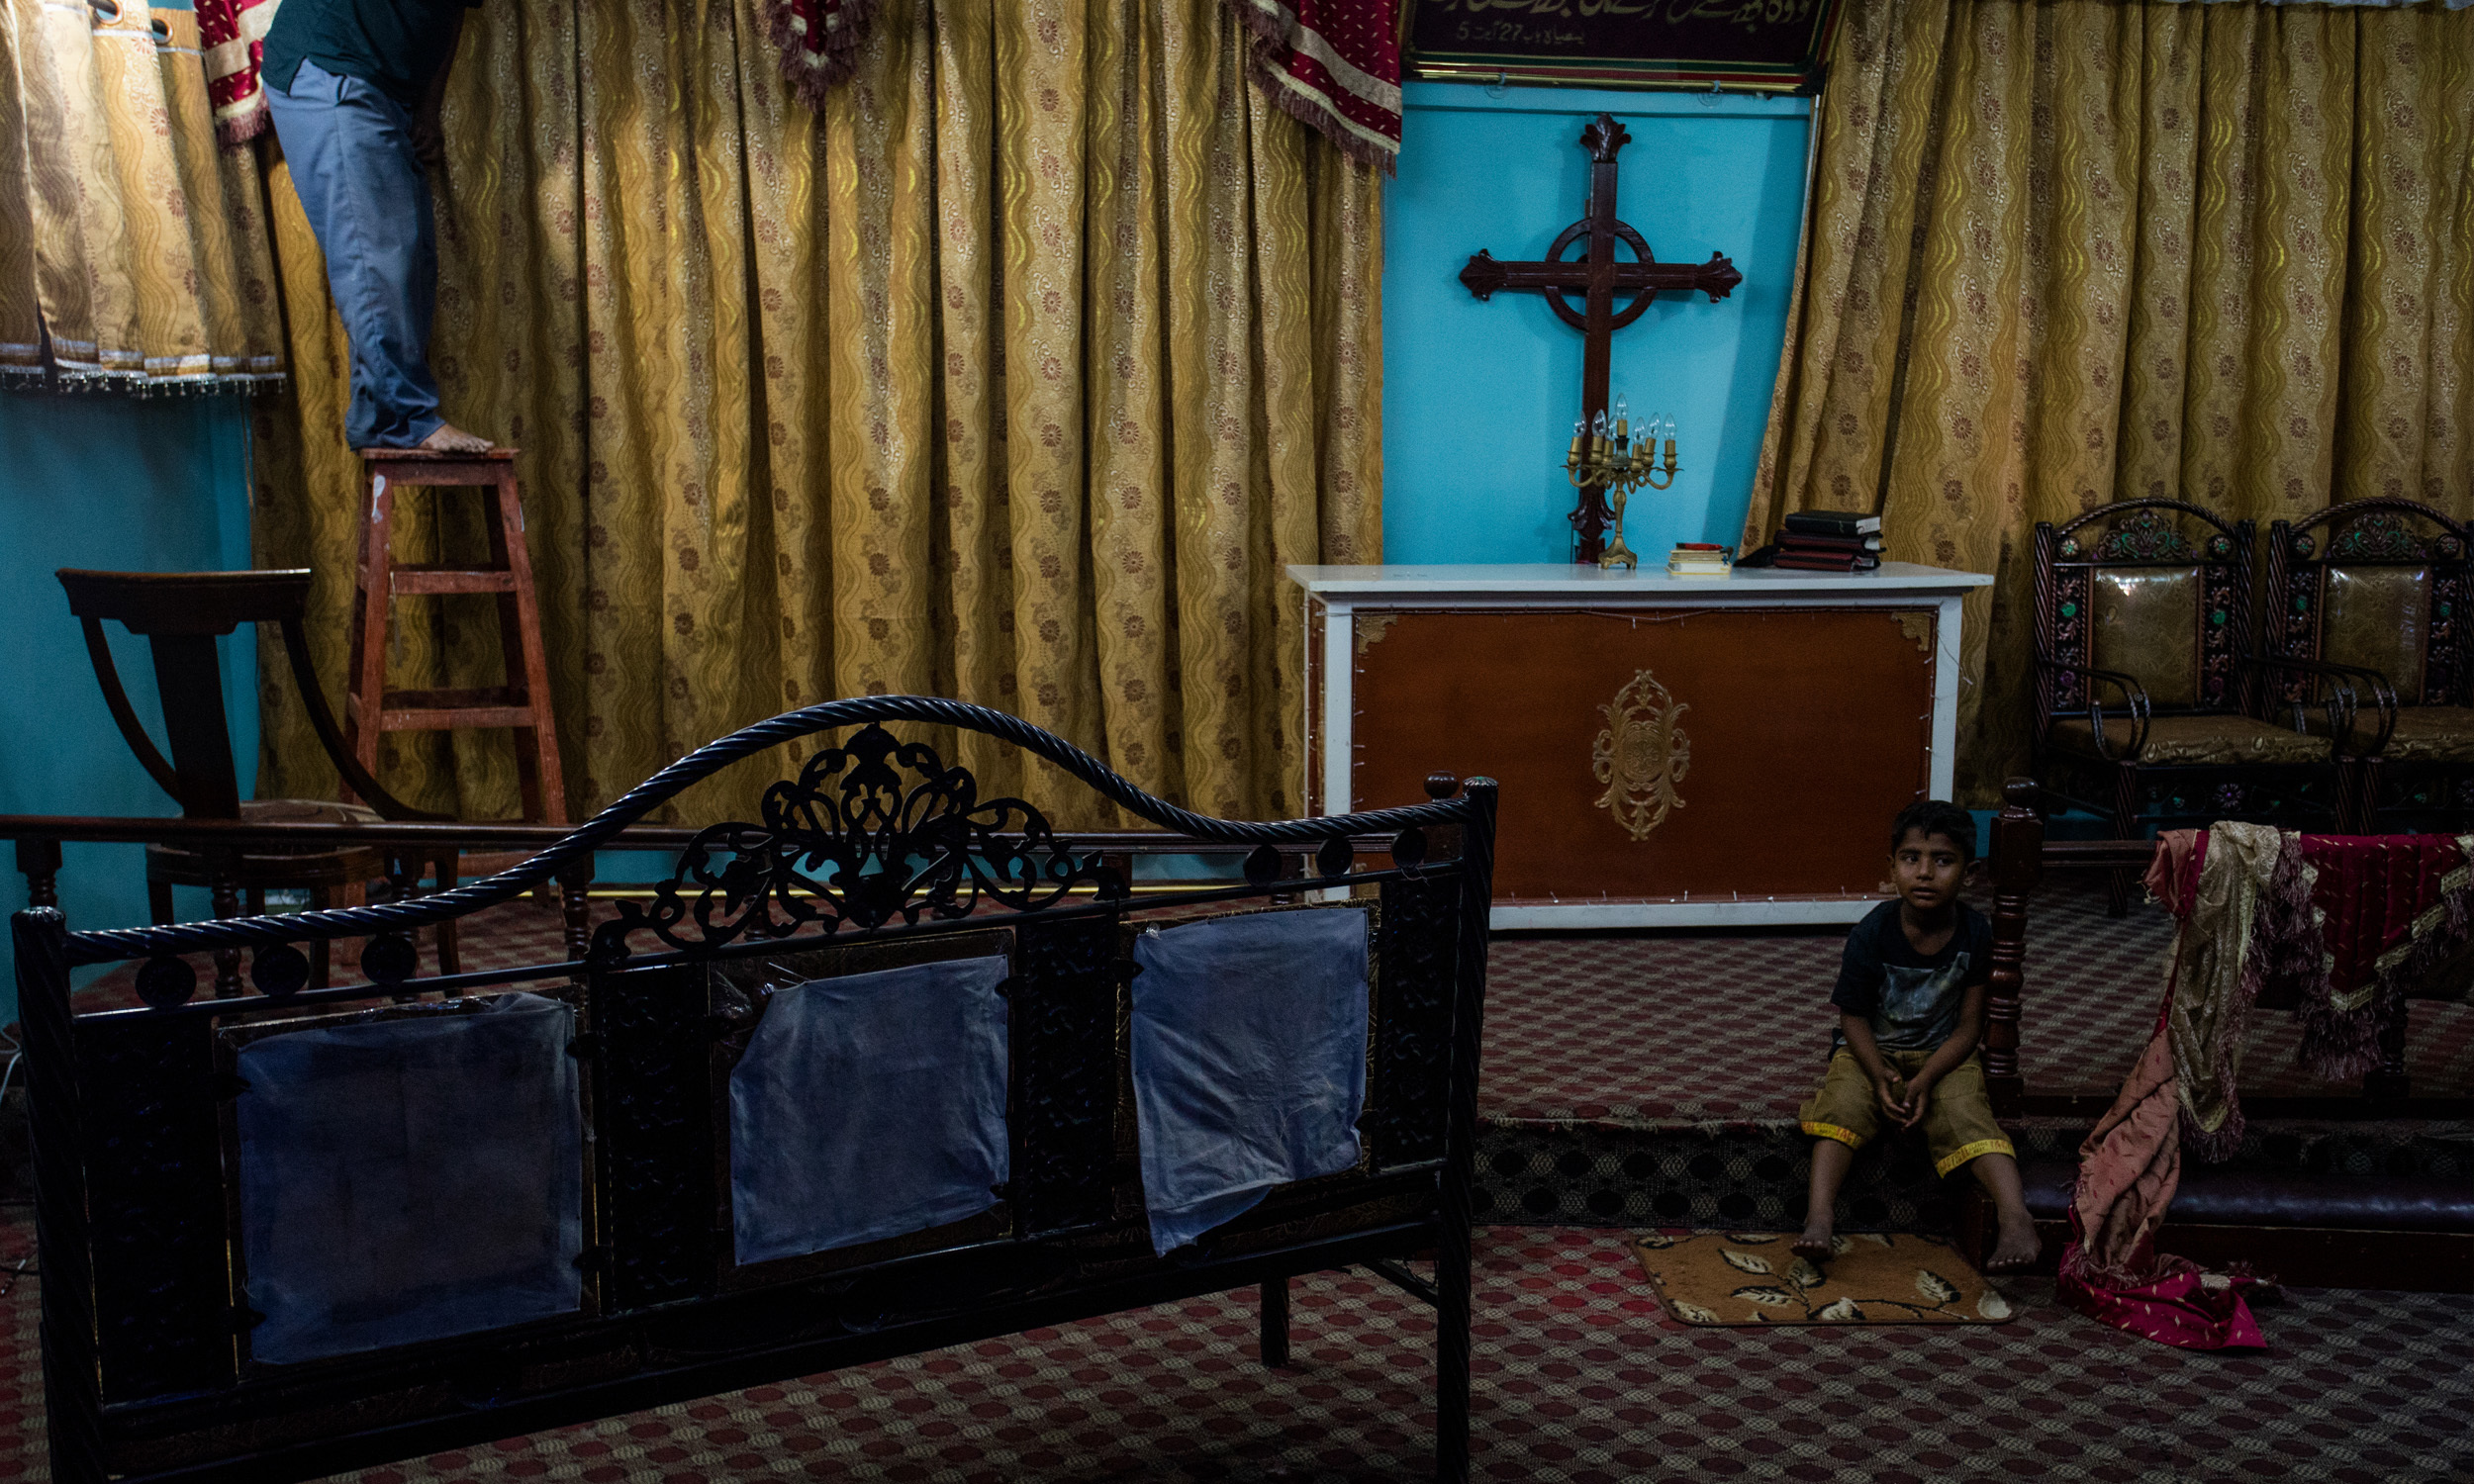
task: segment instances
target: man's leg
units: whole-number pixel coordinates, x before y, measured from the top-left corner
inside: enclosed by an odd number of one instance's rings
[[[326,257],[330,286],[350,341],[352,396],[344,432],[353,447],[405,447],[440,442],[447,433],[427,357],[437,271],[428,183],[412,142],[409,116],[374,86],[304,63],[290,91],[269,89],[270,109],[306,214]]]

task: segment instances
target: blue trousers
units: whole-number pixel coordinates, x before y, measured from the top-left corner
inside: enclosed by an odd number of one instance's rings
[[[331,290],[350,341],[351,395],[344,431],[353,448],[415,446],[442,424],[437,387],[427,362],[437,279],[434,223],[429,186],[412,140],[412,118],[400,104],[363,79],[337,76],[305,60],[288,89],[267,88],[270,112],[302,205],[325,257]]]

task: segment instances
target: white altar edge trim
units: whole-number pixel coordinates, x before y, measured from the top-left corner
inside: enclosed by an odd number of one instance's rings
[[[1634,900],[1577,899],[1570,902],[1497,904],[1490,909],[1489,924],[1491,930],[1562,930],[1641,927],[1827,925],[1857,922],[1883,899],[1877,896],[1850,897],[1729,899],[1705,896],[1688,899]]]

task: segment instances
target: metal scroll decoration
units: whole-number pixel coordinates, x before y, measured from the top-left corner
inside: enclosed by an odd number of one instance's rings
[[[762,823],[724,822],[705,828],[679,856],[677,874],[655,887],[649,910],[628,900],[596,933],[590,957],[601,964],[623,962],[631,934],[647,930],[675,950],[709,951],[737,940],[782,939],[804,932],[875,929],[899,918],[907,923],[969,916],[986,898],[1022,912],[1043,909],[1077,886],[1094,886],[1103,897],[1124,894],[1125,881],[1059,839],[1041,812],[1017,797],[979,798],[977,781],[965,768],[947,766],[926,744],[900,740],[871,723],[843,743],[811,754],[796,779],[777,782],[762,795]]]
[[[1642,669],[1600,710],[1609,725],[1597,737],[1593,751],[1594,777],[1608,787],[1596,805],[1609,809],[1634,840],[1643,840],[1665,821],[1672,809],[1684,806],[1678,787],[1688,772],[1691,742],[1678,723],[1688,706],[1675,700],[1650,670]]]

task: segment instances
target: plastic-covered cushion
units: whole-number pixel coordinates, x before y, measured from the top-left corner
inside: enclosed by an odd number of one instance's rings
[[[1369,1010],[1367,911],[1346,907],[1265,911],[1147,931],[1137,939],[1132,992],[1131,1059],[1143,1181],[1155,1252],[1164,1254],[1254,1207],[1278,1184],[1347,1170],[1359,1159],[1358,1122],[1365,1103]]]
[[[2374,1231],[2474,1232],[2474,1183],[2431,1175],[2344,1174],[2297,1170],[2252,1170],[2186,1163],[2163,1225],[2168,1230],[2207,1226],[2331,1228]],[[2030,1213],[2043,1220],[2065,1220],[2075,1192],[2076,1165],[2040,1160],[2022,1167],[2024,1193]]]
[[[2408,704],[2422,697],[2433,579],[2427,566],[2332,565],[2326,570],[2321,657],[2329,661],[2378,671]]]
[[[581,1300],[583,1133],[572,1008],[552,999],[519,992],[483,1001],[480,1009],[447,1009],[273,1035],[242,1045],[236,1066],[248,1088],[237,1098],[241,1219],[248,1306],[265,1316],[249,1333],[250,1353],[261,1362],[294,1363],[486,1331],[576,1312]]]
[[[1008,1175],[1006,1004],[999,991],[1009,972],[1001,954],[813,980],[774,993],[728,1082],[733,1252],[740,1264],[797,1256],[926,1230],[988,1211]]]
[[[2098,568],[2093,574],[2090,663],[2097,668],[2130,674],[2141,682],[2155,705],[2173,706],[2195,704],[2198,696],[2199,616],[2203,588],[2199,567],[2171,569]]]
[[[2194,764],[2309,764],[2329,761],[2331,754],[2327,740],[2236,714],[2152,716],[2142,753],[2134,761],[2150,766]],[[2051,745],[2080,756],[2098,758],[2090,723],[2082,718],[2056,721],[2047,736]],[[2105,730],[2106,748],[2116,753],[2127,744],[2135,728],[2131,718],[2108,715]]]
[[[2474,708],[2407,705],[2399,709],[2396,727],[2378,755],[2383,761],[2474,763]],[[2357,746],[2367,747],[2377,734],[2378,712],[2366,704],[2357,708],[2354,731]],[[2325,720],[2315,714],[2312,719],[2325,731]]]

